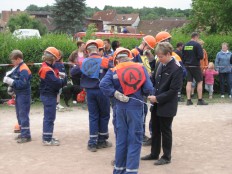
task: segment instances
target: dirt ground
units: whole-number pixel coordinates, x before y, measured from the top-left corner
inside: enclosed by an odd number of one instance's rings
[[[57,147],[48,147],[42,146],[41,141],[42,129],[43,111],[41,106],[32,106],[30,117],[31,119],[31,131],[33,141],[29,143],[20,145],[14,140],[15,134],[11,132],[16,121],[14,108],[4,107],[0,106],[0,173],[3,174],[59,174],[92,174],[96,173],[101,174],[110,174],[114,170],[110,163],[114,156],[115,140],[111,120],[109,126],[110,136],[109,140],[113,142],[114,146],[108,149],[102,149],[95,153],[87,151],[88,131],[88,112],[80,107],[73,107],[64,112],[58,112],[55,126],[54,137],[59,138],[61,142],[61,146]],[[173,142],[172,163],[164,166],[154,166],[152,161],[141,161],[139,172],[141,174],[149,174],[153,173],[162,174],[232,174],[232,102],[225,104],[213,104],[206,106],[190,106],[180,105],[178,113],[174,120],[173,129]],[[149,154],[151,147],[143,147],[141,155]]]

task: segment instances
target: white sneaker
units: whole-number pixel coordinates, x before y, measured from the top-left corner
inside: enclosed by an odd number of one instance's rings
[[[58,109],[63,109],[65,108],[61,105],[59,104],[55,107]]]
[[[229,98],[231,98],[231,95],[229,95]]]
[[[42,142],[44,146],[59,146],[60,144],[59,140],[54,138],[52,138],[51,141],[44,141]]]
[[[225,98],[225,96],[223,95],[221,95],[221,98]]]
[[[73,104],[77,104],[77,101],[73,101]]]

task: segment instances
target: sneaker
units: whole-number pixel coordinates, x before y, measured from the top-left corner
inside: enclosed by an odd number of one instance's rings
[[[77,104],[77,101],[73,101],[73,104]]]
[[[198,105],[208,105],[208,103],[207,103],[203,100],[198,100],[197,106]]]
[[[59,109],[64,109],[64,107],[62,105],[58,104],[57,104],[56,108]]]
[[[108,141],[104,141],[102,142],[98,142],[97,147],[97,149],[107,148],[112,147],[112,143]]]
[[[53,138],[49,141],[42,140],[44,141],[42,142],[44,146],[59,146],[60,144],[59,140],[54,138]]]
[[[225,96],[223,95],[221,95],[221,98],[225,98]]]
[[[17,141],[17,143],[22,144],[22,143],[26,143],[31,141],[31,138],[19,138]]]
[[[229,98],[231,98],[231,95],[229,95]]]
[[[193,105],[193,102],[191,100],[187,100],[187,101],[186,105],[189,106],[189,105]]]
[[[211,95],[210,94],[209,99],[212,99],[214,97]]]
[[[152,138],[149,138],[147,141],[142,143],[143,146],[151,146],[152,140]]]
[[[87,149],[92,152],[97,152],[97,145],[93,144],[89,145],[88,145]]]
[[[15,140],[19,140],[21,138],[21,134],[18,134],[15,138]]]

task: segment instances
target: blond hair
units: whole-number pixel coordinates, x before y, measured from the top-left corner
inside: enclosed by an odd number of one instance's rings
[[[213,62],[209,62],[208,67],[210,69],[214,69],[214,63]]]
[[[199,39],[198,40],[197,42],[201,45],[204,45],[205,42],[203,40]]]
[[[23,53],[19,50],[14,50],[10,53],[9,58],[10,60],[19,58],[22,59],[23,59]]]
[[[162,42],[158,43],[158,44],[155,50],[156,54],[159,52],[164,53],[162,54],[167,55],[169,52],[171,56],[172,55],[173,49],[172,45],[168,42]]]

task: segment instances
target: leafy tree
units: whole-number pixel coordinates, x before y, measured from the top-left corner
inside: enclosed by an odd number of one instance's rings
[[[29,5],[26,9],[26,11],[51,11],[53,6],[51,6],[47,5],[43,7],[39,7],[36,5],[33,4]]]
[[[53,9],[53,15],[56,26],[56,30],[60,32],[64,32],[69,34],[73,34],[81,30],[82,29],[85,12],[86,5],[85,4],[85,0],[56,0],[56,2]]]
[[[85,14],[85,16],[91,18],[93,15],[95,13],[101,10],[97,7],[92,8],[90,7],[86,7]]]
[[[89,24],[87,29],[86,32],[86,36],[82,39],[85,41],[89,40],[90,39],[97,39],[91,34],[94,34],[97,30],[96,25],[92,23],[90,24]]]
[[[39,11],[39,7],[36,5],[33,4],[29,5],[26,9],[26,11]]]
[[[135,9],[131,7],[115,7],[106,5],[103,10],[116,10],[118,14],[123,14],[138,13],[140,14],[140,18],[143,20],[153,20],[162,17],[183,17],[187,18],[190,14],[190,9],[185,10],[177,9],[166,9],[162,7],[156,7],[152,8],[144,7],[140,9]]]
[[[26,13],[22,13],[22,14],[14,16],[11,17],[8,23],[8,26],[11,32],[12,32],[17,29],[38,29],[41,35],[44,35],[47,31],[46,27],[39,21],[36,19],[31,17],[27,14]]]
[[[207,31],[210,33],[227,33],[231,31],[232,31],[232,24],[231,26],[232,17],[230,14],[232,10],[232,1],[230,0],[222,0],[224,1],[212,0],[208,1],[204,0],[192,0],[192,7],[191,24],[191,28],[196,29]]]

